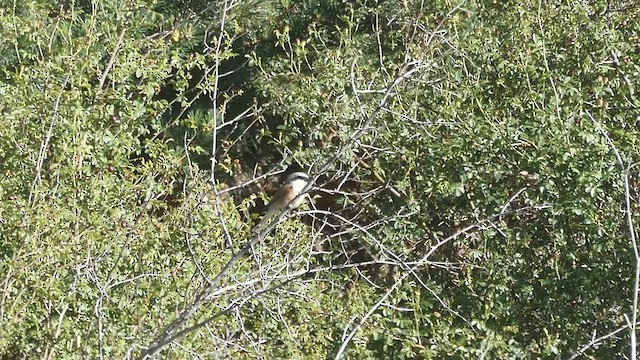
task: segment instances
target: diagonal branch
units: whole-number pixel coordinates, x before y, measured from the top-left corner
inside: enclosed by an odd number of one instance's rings
[[[113,51],[107,64],[103,72],[99,81],[98,88],[102,89],[107,78],[108,74],[113,66],[116,57],[120,47],[122,44],[124,36],[126,29],[122,29]]]

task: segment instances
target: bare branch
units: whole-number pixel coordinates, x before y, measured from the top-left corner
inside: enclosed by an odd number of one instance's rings
[[[62,90],[56,99],[54,106],[54,111],[49,126],[48,130],[43,140],[42,140],[36,165],[36,175],[32,184],[30,193],[29,194],[28,202],[32,207],[35,203],[36,199],[35,191],[37,187],[41,185],[42,173],[42,169],[48,148],[59,114],[60,101],[63,93]],[[61,88],[65,87],[71,77],[68,74]]]
[[[637,339],[638,311],[638,307],[640,287],[640,251],[637,244],[635,228],[632,217],[630,188],[629,183],[629,168],[625,164],[617,148],[608,134],[599,122],[591,115],[589,111],[584,111],[587,115],[596,126],[606,140],[613,151],[620,167],[624,182],[624,192],[626,217],[627,223],[635,258],[635,275],[633,300],[632,319],[629,324],[630,334],[630,359],[636,359],[637,347]]]
[[[596,338],[594,336],[588,343],[583,346],[571,356],[568,360],[573,360],[577,358],[586,352],[590,347],[596,346],[600,344],[606,340],[631,327],[635,325],[628,324],[623,326],[622,326],[615,330],[609,333]],[[639,324],[635,324],[636,327]],[[595,335],[595,331],[594,334]]]
[[[100,78],[98,86],[99,89],[102,89],[107,78],[108,74],[113,66],[116,57],[120,47],[122,44],[125,32],[126,32],[126,28],[121,30],[121,31],[115,46],[112,52],[109,60]]]

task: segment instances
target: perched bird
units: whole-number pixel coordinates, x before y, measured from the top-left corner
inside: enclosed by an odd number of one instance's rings
[[[263,227],[267,225],[271,219],[277,215],[287,207],[293,209],[301,205],[305,201],[305,196],[297,197],[307,185],[309,182],[309,176],[303,172],[296,172],[289,175],[283,185],[281,186],[273,197],[266,213],[262,219],[253,229],[254,234],[260,231]]]

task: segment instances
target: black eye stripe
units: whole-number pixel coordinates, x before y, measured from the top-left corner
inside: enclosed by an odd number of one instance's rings
[[[292,174],[287,177],[287,182],[293,182],[297,180],[300,180],[309,181],[309,175],[303,173],[301,174]]]
[[[305,174],[296,174],[295,176],[291,177],[287,180],[292,181],[293,181],[301,179],[306,181],[309,180],[309,176]]]

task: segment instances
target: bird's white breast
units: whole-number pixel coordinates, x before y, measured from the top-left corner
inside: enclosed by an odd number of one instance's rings
[[[300,194],[307,184],[308,182],[305,180],[301,179],[297,179],[292,182],[291,181],[291,185],[296,194],[296,196]],[[291,202],[289,206],[292,208],[296,208],[301,205],[304,201],[305,200],[305,196],[301,196]]]
[[[295,192],[299,194],[305,187],[307,185],[307,181],[302,179],[296,179],[291,183],[292,187],[295,191]]]

